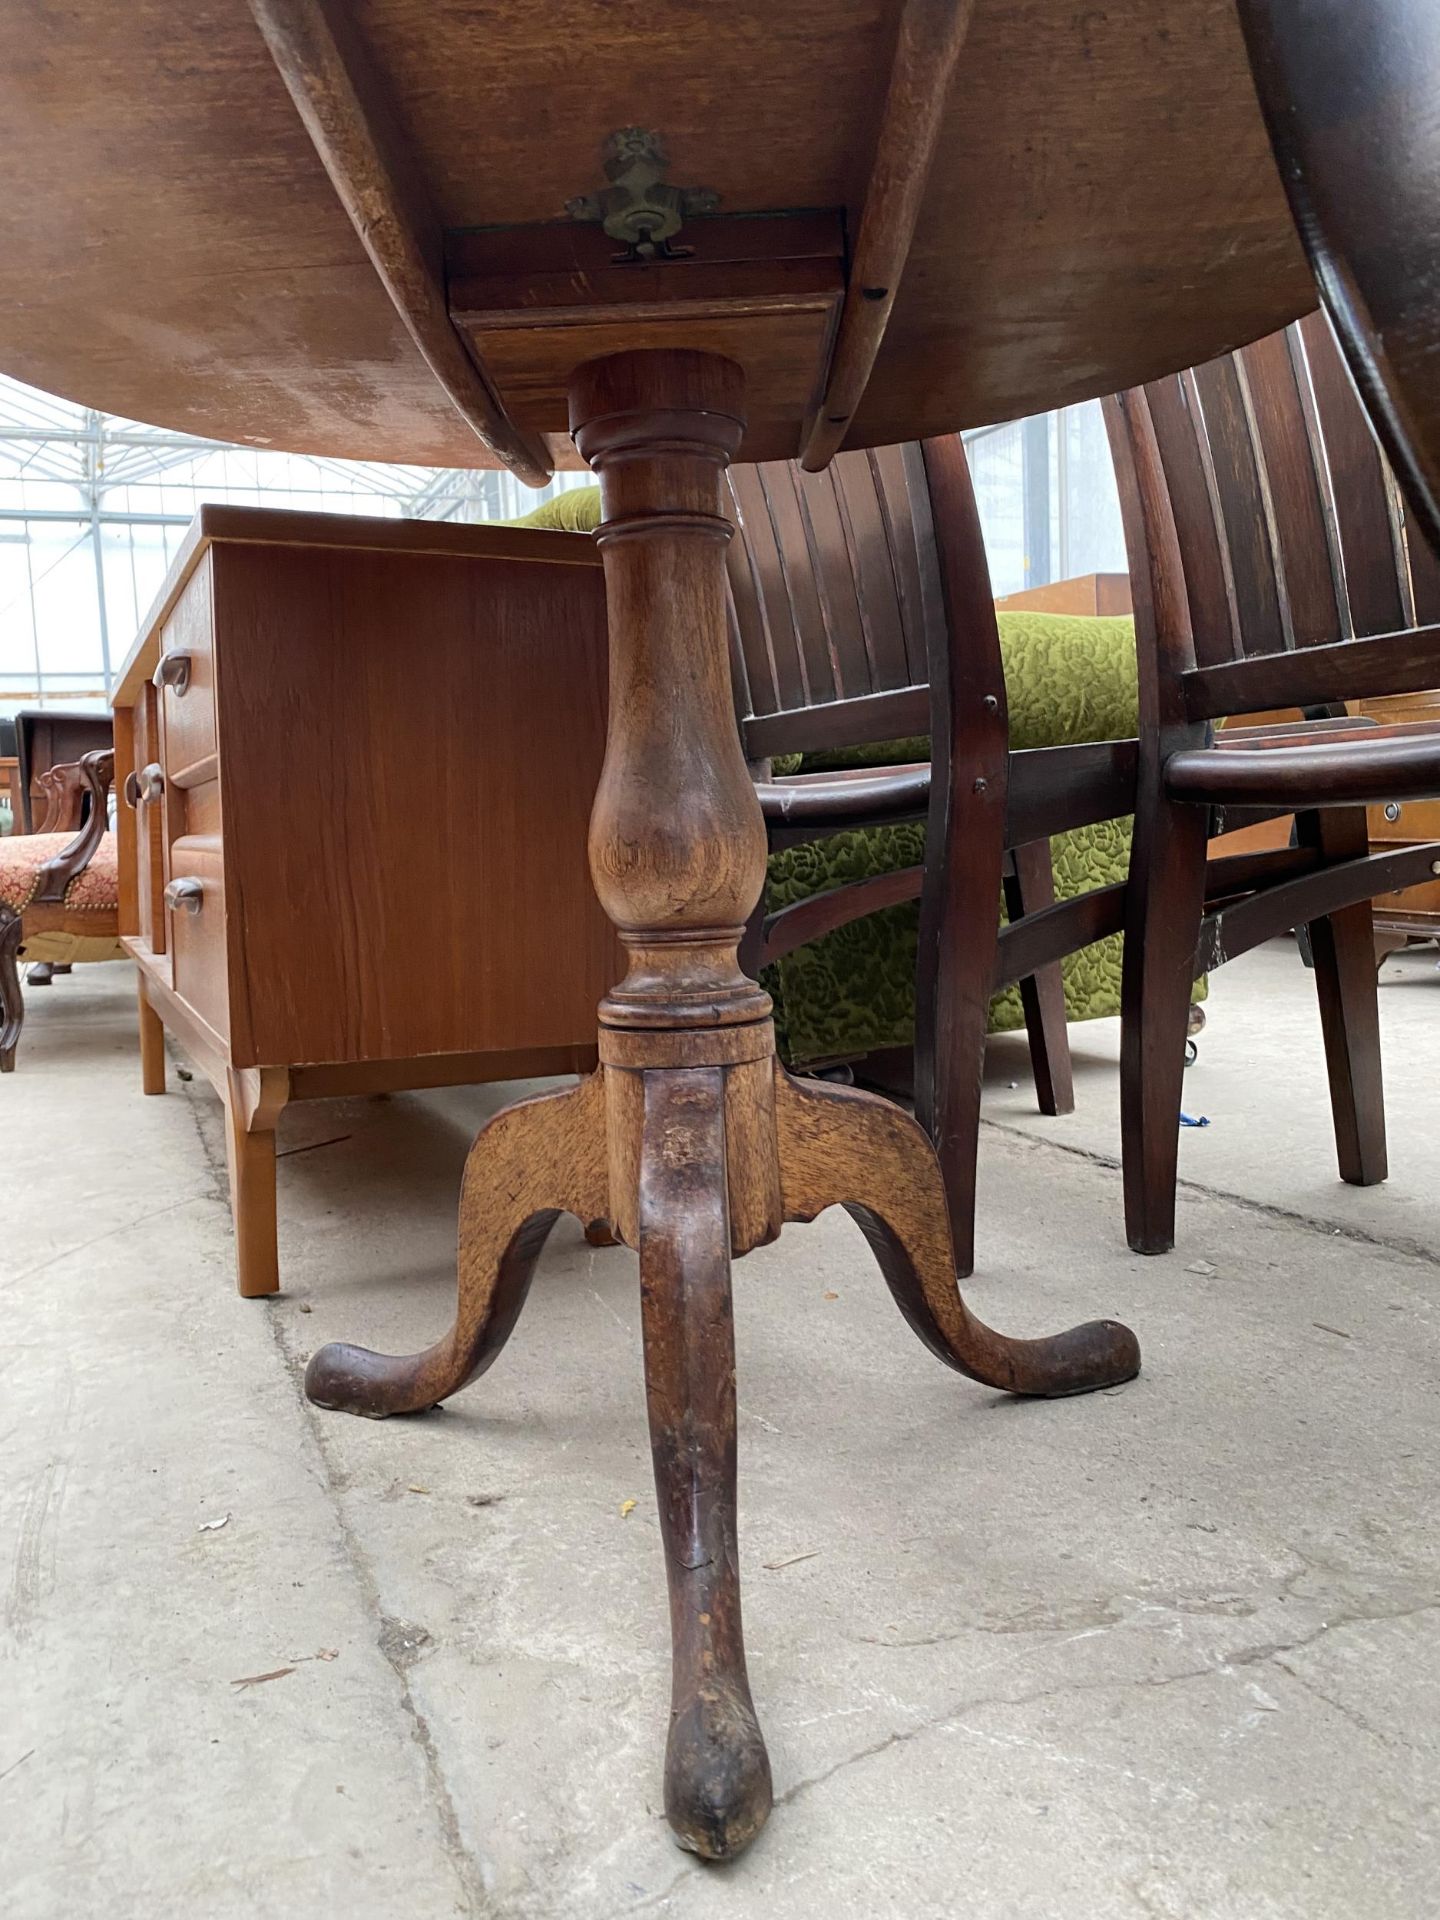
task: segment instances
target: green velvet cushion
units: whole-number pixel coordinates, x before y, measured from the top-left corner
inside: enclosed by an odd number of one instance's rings
[[[997,620],[1008,710],[1010,747],[1015,750],[1133,737],[1138,726],[1138,697],[1133,622],[1129,616],[1093,617],[999,610]],[[929,737],[919,736],[870,745],[804,754],[793,771],[818,772],[929,760]]]
[[[795,1067],[913,1043],[919,907],[914,901],[869,915],[798,949],[765,970],[764,983],[774,999],[782,1054]],[[768,864],[766,903],[771,912],[814,894],[876,873],[921,864],[924,852],[925,826],[920,822],[860,830],[773,853]],[[1131,824],[1127,818],[1078,829],[1053,838],[1052,855],[1057,899],[1064,899],[1127,878]],[[1068,1019],[1073,1022],[1115,1014],[1120,1010],[1121,938],[1116,934],[1062,960]],[[1019,986],[1011,986],[992,1000],[988,1025],[991,1032],[1009,1031],[1024,1025]]]
[[[593,534],[600,521],[600,491],[598,485],[564,490],[530,512],[503,523],[513,526],[543,528]]]
[[[866,916],[796,951],[766,970],[765,983],[776,1001],[777,1027],[786,1059],[795,1067],[913,1042],[918,902]],[[1018,749],[1133,736],[1138,723],[1133,624],[1129,619],[1001,612],[998,616],[1013,748]],[[805,898],[875,873],[921,864],[925,852],[923,823],[861,830],[771,854],[765,903],[772,912]],[[1124,818],[1060,835],[1051,843],[1057,898],[1064,899],[1127,878],[1131,822]],[[1118,934],[1068,957],[1062,963],[1069,1020],[1076,1021],[1118,1013],[1122,946]],[[819,772],[860,765],[892,764],[929,758],[929,741],[921,738],[802,758],[799,770]],[[1018,985],[993,999],[989,1024],[991,1032],[1020,1028],[1023,1018]]]

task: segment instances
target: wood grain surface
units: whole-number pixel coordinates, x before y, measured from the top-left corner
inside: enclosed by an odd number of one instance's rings
[[[84,404],[206,435],[325,454],[463,466],[491,458],[427,368],[368,259],[244,4],[15,0],[0,13],[0,92],[8,237],[0,265],[0,368]],[[1310,280],[1266,141],[1231,0],[1115,0],[1101,9],[1058,0],[976,0],[888,329],[846,444],[887,444],[1104,393],[1205,359],[1284,324],[1314,303]],[[425,0],[363,0],[353,15],[435,218],[443,230],[560,220],[567,200],[602,185],[601,144],[617,127],[660,124],[676,183],[714,188],[724,214],[831,208],[858,234],[899,20],[899,0],[738,0],[720,10],[691,1],[641,10],[589,0],[486,10]],[[791,457],[814,389],[769,393],[749,368],[752,432],[741,457]],[[564,434],[564,411],[549,402],[517,417],[525,430]],[[681,236],[703,248],[703,221]]]

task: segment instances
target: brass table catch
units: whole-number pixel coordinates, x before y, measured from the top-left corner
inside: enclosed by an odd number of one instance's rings
[[[619,129],[609,137],[604,148],[604,171],[611,184],[594,195],[578,196],[566,203],[566,213],[576,221],[600,221],[606,234],[625,245],[627,252],[615,257],[623,263],[687,257],[694,249],[671,245],[685,219],[715,212],[720,195],[707,188],[679,188],[664,181],[669,163],[658,134],[636,127]]]

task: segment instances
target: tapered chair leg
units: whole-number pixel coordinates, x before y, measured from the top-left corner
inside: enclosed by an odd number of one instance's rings
[[[1204,902],[1208,815],[1204,807],[1186,807],[1163,800],[1137,813],[1127,892],[1122,988],[1121,1097],[1123,1175],[1127,1239],[1132,1249],[1145,1255],[1167,1252],[1174,1246],[1178,1145],[1188,1016]]]
[[[975,1265],[975,1217],[984,1058],[998,946],[1000,896],[1005,867],[1003,781],[997,777],[998,800],[983,797],[967,806],[958,827],[947,819],[937,826],[935,800],[927,833],[927,861],[921,901],[920,951],[916,982],[915,1113],[933,1144],[941,1168],[956,1273],[968,1277]],[[932,857],[928,850],[936,845],[944,851]]]
[[[928,1077],[917,1030],[916,1112],[932,1142],[942,1170],[956,1272],[963,1278],[973,1273],[975,1261],[975,1222],[982,1085],[988,1002],[976,992],[957,992],[948,1013],[940,1018],[939,1050],[929,1063]]]
[[[1388,1169],[1372,903],[1366,901],[1309,924],[1311,952],[1325,1048],[1339,1172],[1345,1182],[1363,1187],[1385,1181]],[[1301,814],[1296,821],[1300,843],[1316,847],[1328,862],[1363,857],[1370,849],[1364,809],[1346,808]]]
[[[1057,1116],[1073,1112],[1075,1104],[1063,972],[1057,960],[1019,983],[1038,1107],[1043,1114]],[[1055,904],[1051,847],[1047,839],[1015,847],[1005,878],[1006,909],[1011,922]]]
[[[647,1400],[672,1626],[672,1705],[665,1764],[665,1814],[680,1844],[708,1859],[729,1859],[748,1845],[768,1817],[772,1798],[770,1766],[749,1689],[743,1645],[736,1532],[736,1405],[722,1071],[656,1071],[645,1076],[638,1219]]]

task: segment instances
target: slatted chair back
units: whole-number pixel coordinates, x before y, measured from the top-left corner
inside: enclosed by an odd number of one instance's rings
[[[1202,665],[1403,629],[1415,623],[1416,595],[1396,491],[1325,322],[1317,313],[1293,328],[1146,389],[1183,555],[1197,662]],[[1420,599],[1429,598],[1423,563],[1432,557],[1421,542]]]
[[[1440,562],[1403,505],[1323,316],[1316,314],[1284,332],[1108,403],[1112,438],[1152,434],[1181,559],[1189,634],[1171,619],[1159,669],[1184,675],[1184,706],[1190,720],[1427,688],[1440,683]]]
[[[734,683],[748,757],[757,762],[781,753],[867,744],[929,731],[927,646],[946,619],[924,456],[918,442],[900,446],[840,454],[823,473],[805,473],[793,462],[776,462],[731,469],[729,480],[737,536],[728,547]]]

